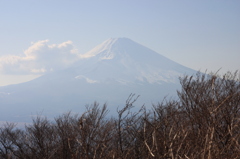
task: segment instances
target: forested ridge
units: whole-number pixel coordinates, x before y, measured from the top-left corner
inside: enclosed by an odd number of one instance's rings
[[[235,159],[240,158],[240,84],[239,73],[230,73],[230,72],[221,77],[217,75],[209,75],[198,73],[193,76],[185,76],[180,78],[181,88],[178,92],[178,99],[167,99],[149,108],[142,106],[138,112],[133,112],[132,109],[138,97],[132,93],[126,101],[126,105],[123,108],[117,107],[117,117],[107,117],[109,112],[105,103],[102,107],[96,101],[94,104],[86,106],[86,111],[82,114],[76,115],[69,113],[61,115],[53,121],[46,118],[38,117],[34,119],[32,125],[26,125],[24,129],[20,129],[14,123],[8,123],[0,128],[0,158],[7,159],[94,159],[144,159],[151,158],[174,159],[191,159],[195,158],[208,159]]]

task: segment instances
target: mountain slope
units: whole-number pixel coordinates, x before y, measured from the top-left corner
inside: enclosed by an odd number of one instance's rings
[[[84,70],[79,73],[84,74],[90,78],[95,78],[94,82],[100,80],[101,82],[105,79],[110,78],[118,81],[133,82],[163,83],[165,82],[174,83],[178,82],[178,77],[184,73],[188,74],[192,74],[194,71],[168,59],[165,57],[145,47],[126,38],[119,38],[115,39],[110,39],[104,42],[87,53],[82,56],[88,57]],[[79,67],[77,65],[77,70]]]
[[[168,59],[161,55],[127,38],[118,38],[114,39],[109,39],[88,52],[81,57],[84,57],[68,69],[47,74],[29,82],[10,86],[0,87],[0,106],[2,111],[0,113],[0,121],[6,120],[17,121],[27,121],[32,120],[28,117],[40,113],[52,117],[64,112],[72,110],[72,111],[82,113],[84,105],[92,103],[95,100],[103,103],[107,101],[111,110],[115,111],[117,107],[123,105],[129,94],[134,93],[141,95],[136,104],[140,106],[145,103],[147,106],[160,101],[163,97],[167,95],[171,96],[175,94],[177,88],[179,88],[178,77],[184,74],[195,74],[194,70],[185,67]]]

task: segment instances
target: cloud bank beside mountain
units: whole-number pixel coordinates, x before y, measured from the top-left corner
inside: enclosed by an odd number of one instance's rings
[[[76,61],[80,58],[80,54],[79,56],[78,51],[73,45],[72,41],[68,41],[58,44],[49,44],[49,40],[43,40],[34,43],[26,50],[24,52],[23,56],[18,56],[12,55],[8,56],[0,57],[0,73],[5,74],[41,74],[66,68]]]

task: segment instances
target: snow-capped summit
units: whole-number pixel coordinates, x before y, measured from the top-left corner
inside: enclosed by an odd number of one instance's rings
[[[98,56],[100,60],[101,59],[112,59],[117,56],[125,57],[126,59],[126,56],[130,56],[134,58],[143,57],[146,59],[146,54],[148,54],[148,56],[154,56],[154,54],[160,55],[159,54],[127,38],[110,38],[83,55],[85,58]]]
[[[160,83],[168,82],[173,83],[178,82],[178,77],[183,74],[193,73],[194,71],[179,64],[161,55],[150,49],[127,38],[112,38],[105,41],[101,44],[97,46],[85,54],[83,56],[89,60],[80,68],[84,68],[84,70],[79,72],[84,76],[95,81],[103,82],[109,79],[124,83],[146,82],[151,83]],[[77,69],[80,67],[78,65]]]
[[[114,56],[113,52],[110,52],[110,51],[112,47],[115,43],[115,42],[119,40],[119,38],[110,38],[94,48],[85,54],[84,53],[83,57],[87,58],[96,56],[101,53],[106,55],[105,59],[110,59],[114,57]]]

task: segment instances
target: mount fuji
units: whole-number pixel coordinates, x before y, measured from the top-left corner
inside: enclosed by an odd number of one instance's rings
[[[117,107],[123,105],[129,94],[134,93],[140,96],[136,104],[140,106],[144,104],[146,107],[154,103],[160,102],[166,96],[172,96],[176,95],[176,90],[180,88],[179,77],[183,75],[193,75],[196,71],[181,65],[127,38],[111,38],[81,56],[81,59],[67,69],[46,74],[38,78],[31,81],[19,84],[0,87],[0,121],[26,122],[31,121],[31,117],[40,114],[45,115],[51,118],[68,111],[83,113],[86,104],[90,104],[96,101],[102,104],[108,102],[108,108],[112,111],[116,111]]]

